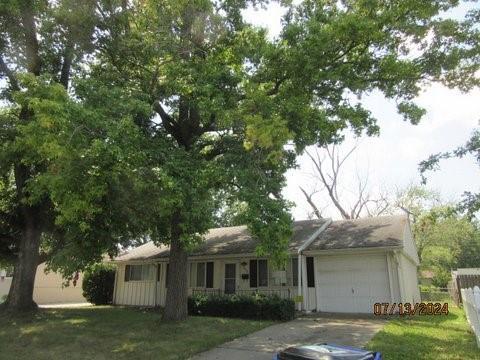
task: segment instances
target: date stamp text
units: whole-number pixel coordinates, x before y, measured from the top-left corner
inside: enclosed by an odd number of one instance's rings
[[[440,315],[448,315],[449,312],[448,307],[448,303],[433,303],[429,302],[430,303],[375,303],[373,307],[373,311],[374,315]]]

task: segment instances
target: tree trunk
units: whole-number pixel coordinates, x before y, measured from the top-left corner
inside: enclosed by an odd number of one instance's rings
[[[178,220],[175,220],[172,224],[172,237],[170,249],[168,276],[168,284],[165,309],[163,319],[169,321],[174,321],[185,320],[188,315],[188,305],[187,266],[188,255],[181,242],[180,237],[181,233]]]
[[[19,249],[18,258],[15,264],[12,282],[7,299],[3,307],[8,311],[17,312],[35,310],[37,306],[33,299],[33,292],[35,277],[39,259],[39,250],[41,234],[40,230],[33,220],[29,219],[26,223],[21,240]]]

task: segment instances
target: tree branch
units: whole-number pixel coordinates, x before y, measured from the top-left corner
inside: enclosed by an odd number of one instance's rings
[[[41,67],[41,60],[39,54],[39,46],[37,37],[35,21],[34,14],[34,5],[32,0],[26,0],[22,2],[23,4],[21,11],[21,16],[24,29],[25,43],[26,46],[27,70],[37,76],[40,75]]]
[[[63,85],[65,89],[68,89],[69,80],[70,76],[70,71],[73,59],[73,46],[70,40],[67,40],[67,43],[64,50],[63,60],[60,77],[59,82]]]
[[[300,189],[304,195],[306,199],[306,200],[313,210],[314,213],[318,219],[322,219],[323,217],[320,210],[318,208],[315,204],[312,198],[313,194],[308,194],[300,185],[299,187]]]

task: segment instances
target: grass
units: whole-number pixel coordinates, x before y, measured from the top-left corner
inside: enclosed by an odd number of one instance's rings
[[[105,306],[73,309],[57,309],[41,310],[33,316],[13,317],[0,313],[0,358],[21,360],[42,359],[97,359],[185,359],[196,353],[206,350],[233,339],[261,329],[273,323],[268,321],[259,321],[203,317],[189,317],[187,321],[171,323],[163,322],[158,312]]]
[[[381,352],[385,359],[393,360],[408,359],[441,360],[480,359],[480,351],[477,347],[473,332],[468,324],[463,310],[449,303],[449,315],[428,316],[418,315],[414,317],[400,317],[389,322],[367,345],[369,349]]]

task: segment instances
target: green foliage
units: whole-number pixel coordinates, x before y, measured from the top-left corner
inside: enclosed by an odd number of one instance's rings
[[[222,206],[218,196],[228,196],[228,202],[246,204],[242,218],[260,241],[257,254],[271,257],[278,266],[286,259],[287,240],[291,234],[290,204],[282,197],[286,171],[295,166],[295,157],[307,146],[341,141],[344,130],[375,135],[380,131],[375,118],[361,103],[362,96],[376,90],[398,103],[398,111],[413,124],[425,113],[412,102],[425,82],[435,81],[467,91],[477,84],[479,31],[474,10],[464,19],[457,21],[443,17],[458,1],[358,1],[344,3],[319,0],[288,6],[279,37],[270,41],[265,30],[245,23],[241,11],[262,1],[157,1],[125,2],[120,0],[79,2],[64,0],[55,2],[9,1],[0,5],[0,66],[3,106],[0,117],[0,257],[6,262],[14,262],[27,220],[34,220],[41,235],[41,251],[51,269],[59,271],[67,278],[107,254],[116,255],[120,245],[129,246],[133,239],[151,239],[159,245],[178,241],[185,250],[193,248],[213,224]]]
[[[106,305],[112,303],[114,287],[115,273],[115,266],[99,263],[101,264],[95,264],[87,268],[84,273],[82,285],[83,295],[88,301],[96,305]]]
[[[472,155],[480,166],[480,129],[475,129],[470,138],[465,145],[459,147],[452,151],[448,151],[432,155],[427,159],[421,162],[419,166],[423,178],[423,182],[426,183],[427,179],[425,173],[429,171],[435,171],[439,169],[439,164],[441,160],[453,158],[453,157],[462,158],[467,155]],[[458,205],[458,209],[461,211],[466,212],[469,217],[475,217],[480,209],[480,193],[474,193],[467,191],[463,195],[463,200]]]
[[[433,284],[438,287],[445,287],[451,278],[451,270],[466,267],[480,267],[480,229],[478,223],[466,216],[463,216],[456,211],[455,207],[449,206],[441,206],[432,208],[419,216],[414,224],[413,228],[418,251],[421,258],[421,264],[422,268],[432,270],[434,274]]]
[[[440,266],[437,266],[434,271],[434,275],[432,279],[432,285],[441,288],[446,288],[448,284],[448,283],[452,278],[451,273],[452,272]]]
[[[238,318],[250,319],[277,320],[285,321],[292,320],[295,316],[295,303],[289,299],[283,299],[277,296],[251,295],[207,295],[200,294],[189,297],[188,302],[188,310],[190,315],[214,316]]]

